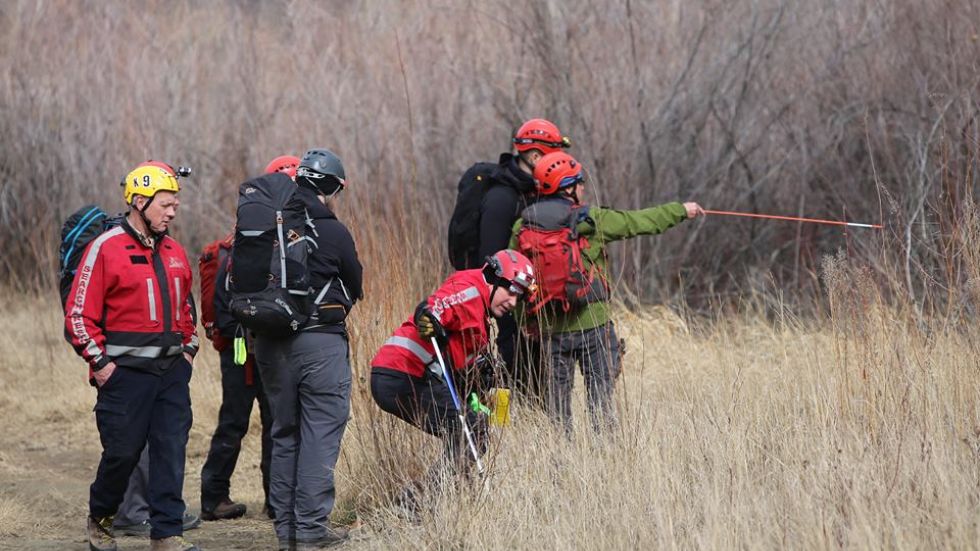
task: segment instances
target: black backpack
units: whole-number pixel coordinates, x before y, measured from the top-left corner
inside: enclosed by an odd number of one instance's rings
[[[489,188],[494,185],[493,174],[498,165],[494,163],[477,163],[466,171],[459,182],[455,207],[448,227],[448,251],[451,264],[457,270],[472,268],[482,263],[482,259],[476,259],[480,243],[481,203]]]
[[[108,229],[121,223],[123,215],[111,217],[97,205],[86,205],[70,215],[62,225],[59,249],[59,283],[61,303],[64,310],[72,286],[74,277],[84,251],[89,243]]]
[[[306,323],[314,306],[306,260],[316,246],[315,241],[307,235],[307,227],[314,233],[298,188],[288,176],[281,172],[261,176],[240,185],[237,220],[231,257],[231,297],[229,308],[233,316],[245,327],[260,335],[286,336],[299,331]]]

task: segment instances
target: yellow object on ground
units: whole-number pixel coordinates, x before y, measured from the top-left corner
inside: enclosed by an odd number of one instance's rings
[[[510,416],[509,412],[510,402],[510,389],[502,388],[495,388],[493,396],[493,408],[490,420],[491,425],[496,426],[508,426],[510,423]]]

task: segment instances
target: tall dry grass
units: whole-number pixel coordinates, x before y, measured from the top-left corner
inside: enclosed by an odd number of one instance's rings
[[[359,523],[351,548],[625,549],[644,548],[976,548],[980,508],[980,376],[976,362],[980,331],[963,313],[975,307],[980,219],[968,208],[965,225],[948,238],[958,244],[968,283],[952,291],[962,308],[944,315],[925,315],[907,295],[899,295],[864,262],[842,254],[822,259],[823,308],[802,313],[775,294],[746,296],[736,309],[723,304],[711,316],[697,315],[683,308],[618,309],[617,317],[627,353],[616,393],[621,425],[609,438],[596,438],[585,421],[580,380],[574,408],[577,424],[569,440],[540,413],[517,400],[512,426],[495,431],[486,482],[449,479],[425,490],[420,524],[407,521],[392,503],[400,485],[424,472],[440,453],[439,442],[380,412],[368,396],[369,359],[385,337],[408,314],[415,295],[408,285],[392,285],[388,295],[371,296],[354,311],[352,344],[355,378],[352,414],[338,467],[339,498],[334,520]],[[94,457],[98,449],[91,409],[94,392],[84,384],[84,368],[62,340],[55,299],[13,295],[0,308],[0,413],[7,429],[0,454],[0,480],[35,477],[37,465],[23,464],[23,447],[46,446],[70,457]],[[9,489],[0,496],[1,536],[16,545],[75,538],[87,495],[81,489],[31,496]],[[203,351],[191,385],[196,418],[188,451],[186,498],[195,507],[200,471],[221,398],[215,353]],[[234,496],[257,508],[262,503],[256,435],[249,435],[233,484]],[[228,529],[230,536],[254,541],[256,550],[272,537],[269,525],[252,523]],[[78,473],[78,467],[54,461],[42,465],[50,475]],[[207,526],[194,536],[214,544]],[[60,505],[56,515],[46,514],[52,500]]]
[[[978,331],[975,325],[945,326],[940,319],[918,324],[905,311],[885,303],[861,268],[844,259],[828,259],[825,271],[832,305],[827,319],[807,321],[786,308],[780,320],[767,319],[765,304],[706,319],[621,311],[618,316],[628,352],[617,390],[621,429],[600,441],[588,431],[581,392],[575,396],[575,434],[569,441],[538,412],[518,404],[512,425],[495,433],[487,485],[454,481],[426,490],[421,524],[413,524],[398,515],[391,501],[400,484],[422,472],[440,454],[439,442],[381,413],[368,398],[367,381],[369,356],[405,312],[375,319],[361,314],[356,324],[354,404],[337,476],[339,497],[335,520],[362,523],[351,548],[625,549],[632,548],[975,548],[978,538],[980,435],[980,378],[976,366]],[[90,412],[95,394],[84,383],[84,367],[60,338],[56,302],[48,299],[17,298],[0,305],[0,414],[5,420],[4,450],[0,452],[0,477],[6,480],[79,472],[76,458],[96,459],[97,436]],[[9,487],[0,498],[1,537],[20,547],[36,540],[75,541],[85,507],[84,484],[75,491],[29,496]],[[215,354],[206,350],[199,359],[192,385],[195,421],[188,450],[187,500],[195,508],[200,470],[221,398]],[[256,509],[261,503],[257,437],[249,435],[233,484],[234,495]],[[28,446],[46,446],[62,454],[65,463],[23,464],[21,452]],[[271,542],[271,527],[242,525],[240,538]],[[199,541],[209,535],[209,526],[194,535]]]

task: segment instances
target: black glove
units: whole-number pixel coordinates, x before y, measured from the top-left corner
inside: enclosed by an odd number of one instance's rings
[[[503,362],[493,354],[489,352],[484,352],[479,355],[475,361],[474,365],[479,376],[478,387],[481,394],[485,393],[495,386],[496,376],[501,369]]]
[[[445,329],[439,322],[430,309],[426,301],[422,301],[415,310],[414,321],[419,336],[424,339],[429,339],[435,337],[441,343],[447,342],[448,338]]]

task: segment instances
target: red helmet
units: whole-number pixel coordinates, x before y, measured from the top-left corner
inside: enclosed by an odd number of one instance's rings
[[[563,152],[556,152],[545,155],[536,163],[533,174],[538,194],[543,195],[552,195],[560,189],[575,185],[583,180],[582,167],[573,157]]]
[[[167,172],[172,176],[177,177],[176,172],[172,166],[167,163],[162,162],[158,161],[149,160],[139,164],[136,168],[140,168],[150,166],[156,167],[161,169]]]
[[[523,152],[536,149],[545,154],[556,152],[571,145],[570,141],[567,137],[563,137],[555,124],[545,119],[531,119],[522,124],[515,134],[513,140],[514,145],[518,152]]]
[[[159,161],[149,160],[139,164],[136,168],[151,166],[159,168],[167,172],[176,178],[186,177],[190,175],[192,171],[190,167],[179,166],[175,169],[170,164]]]
[[[269,174],[277,172],[284,172],[291,178],[295,179],[297,168],[300,162],[298,157],[290,155],[281,155],[272,160],[265,168],[265,173]]]
[[[530,260],[519,252],[509,249],[504,249],[487,258],[487,262],[483,270],[496,277],[499,283],[509,286],[510,291],[520,295],[531,294],[536,290],[534,271]]]

